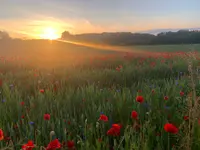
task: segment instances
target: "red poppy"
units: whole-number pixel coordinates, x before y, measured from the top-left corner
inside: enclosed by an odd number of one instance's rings
[[[54,150],[62,148],[61,147],[61,145],[58,139],[54,139],[56,140],[51,141],[48,145],[46,149],[47,150]]]
[[[34,148],[34,144],[33,141],[29,140],[27,144],[22,145],[22,150],[32,150]]]
[[[132,111],[131,116],[133,119],[137,119],[138,115],[139,114],[135,111]]]
[[[54,87],[53,90],[55,92],[59,91],[58,90],[58,87]]]
[[[144,100],[143,96],[137,96],[136,99],[137,102],[142,103]]]
[[[155,90],[150,91],[152,92],[153,95],[155,92]]]
[[[175,134],[179,133],[178,132],[178,128],[174,125],[170,123],[166,123],[164,126],[164,130],[167,132]]]
[[[46,91],[44,89],[40,89],[40,93],[44,93]]]
[[[70,149],[74,148],[74,141],[67,141],[67,147]]]
[[[168,96],[164,96],[164,100],[168,100],[169,99]]]
[[[185,116],[183,117],[185,121],[189,120],[189,116]]]
[[[180,96],[184,96],[184,92],[181,91],[180,94]]]
[[[102,142],[102,138],[98,138],[98,142]]]
[[[0,129],[0,141],[4,139],[4,134],[2,129]]]
[[[160,61],[163,63],[166,61],[164,59]]]
[[[5,136],[4,139],[6,141],[8,141],[12,139],[8,136]]]
[[[122,126],[118,124],[113,124],[111,128],[107,131],[107,135],[115,136],[119,136],[120,134],[120,130]]]
[[[119,65],[120,70],[122,68],[124,67],[121,65]]]
[[[150,65],[151,67],[155,67],[156,63],[155,62],[151,62]]]
[[[107,131],[107,135],[115,136],[119,136],[120,133],[113,128],[111,128]]]
[[[119,73],[120,69],[118,66],[116,69]]]
[[[1,79],[0,80],[0,85],[1,87],[3,83]]]
[[[50,114],[44,114],[44,120],[50,120]]]
[[[34,76],[36,77],[40,76],[39,75],[35,73]]]
[[[105,122],[109,121],[108,120],[108,117],[105,115],[100,115],[99,121],[100,120],[101,120]]]
[[[22,106],[26,103],[22,101],[20,104],[22,105],[20,106]]]
[[[12,128],[17,129],[18,127],[18,125],[16,124],[12,126],[14,127]]]

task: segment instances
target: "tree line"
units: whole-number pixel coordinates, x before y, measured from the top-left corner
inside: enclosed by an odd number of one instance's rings
[[[61,39],[65,40],[69,40],[79,42],[84,42],[93,43],[104,44],[121,46],[126,45],[149,45],[168,44],[195,44],[200,43],[200,31],[196,30],[197,31],[182,30],[180,30],[176,32],[162,32],[156,35],[145,33],[137,33],[125,32],[105,33],[107,32],[101,33],[97,33],[79,34],[75,35],[71,34],[67,31],[63,32],[61,36]]]

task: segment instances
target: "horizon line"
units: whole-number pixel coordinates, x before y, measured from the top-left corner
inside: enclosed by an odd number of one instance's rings
[[[197,31],[200,31],[200,27],[192,27],[190,28],[169,28],[157,29],[153,29],[142,31],[135,32],[127,31],[114,31],[108,32],[110,31],[100,32],[90,32],[80,33],[74,34],[69,31],[66,30],[61,33],[60,37],[55,39],[42,38],[38,38],[24,37],[19,38],[21,37],[16,38],[18,37],[10,37],[12,39],[16,39],[29,40],[35,39],[46,40],[62,40],[62,33],[67,32],[69,32],[70,35],[77,35],[92,34],[96,34],[111,33],[125,33],[140,34],[148,34],[156,36],[160,33],[171,32],[177,32],[181,30]],[[9,32],[8,32],[4,30],[0,30],[0,31],[8,33],[9,35],[10,36]],[[156,32],[156,30],[158,30],[157,33],[150,33],[152,32]],[[166,31],[161,31],[164,30]]]

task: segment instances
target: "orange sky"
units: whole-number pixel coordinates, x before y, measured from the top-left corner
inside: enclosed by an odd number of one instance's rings
[[[163,28],[173,28],[179,26],[183,27],[184,28],[190,27],[194,24],[190,23],[178,22],[175,22],[172,17],[170,20],[172,21],[166,20],[162,20],[156,21],[152,18],[152,22],[145,23],[144,21],[139,21],[141,22],[134,25],[127,25],[125,30],[123,26],[119,24],[111,25],[106,27],[102,26],[95,25],[86,20],[82,19],[78,20],[68,19],[62,20],[54,18],[48,17],[32,17],[32,19],[28,19],[4,20],[0,20],[0,30],[1,28],[7,31],[8,31],[11,36],[16,37],[23,37],[38,38],[42,38],[42,36],[47,29],[50,28],[54,29],[56,35],[60,37],[62,32],[66,30],[74,34],[83,33],[98,33],[102,32],[129,31],[136,31],[134,32],[148,30],[154,28],[158,28],[156,29]],[[174,22],[173,24],[170,22]]]
[[[55,0],[57,1],[51,0],[46,1],[36,0],[32,1],[22,0],[8,1],[10,0],[1,0],[0,13],[0,30],[6,30],[13,37],[41,38],[46,36],[46,32],[50,27],[53,31],[54,37],[60,37],[61,33],[65,31],[69,31],[73,34],[85,33],[114,32],[136,32],[154,29],[187,28],[200,27],[200,22],[199,18],[200,10],[198,7],[200,4],[200,0],[184,0],[180,1],[168,0],[153,0],[149,1],[145,0],[136,0],[132,1],[128,0],[119,0],[109,1],[105,0],[97,1],[85,1],[75,0],[71,1]]]

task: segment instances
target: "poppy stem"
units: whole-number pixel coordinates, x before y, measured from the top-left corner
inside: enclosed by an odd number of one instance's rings
[[[168,132],[168,150],[170,150],[170,137]]]
[[[125,137],[124,135],[120,142],[118,146],[117,150],[121,148],[120,147],[125,138]]]

